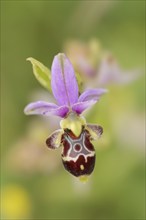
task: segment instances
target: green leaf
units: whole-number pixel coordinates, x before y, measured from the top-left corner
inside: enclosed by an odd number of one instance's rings
[[[36,78],[42,86],[46,88],[47,90],[51,91],[51,71],[45,66],[40,62],[37,60],[31,57],[26,59],[28,60],[26,61],[30,61],[33,67],[33,72]]]

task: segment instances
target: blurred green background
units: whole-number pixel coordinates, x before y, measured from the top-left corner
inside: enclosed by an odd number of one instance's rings
[[[61,51],[66,40],[71,39],[77,39],[87,41],[93,37],[99,39],[104,47],[113,52],[123,69],[129,69],[140,68],[143,72],[145,59],[145,1],[30,1],[13,1],[2,0],[1,5],[1,63],[2,85],[1,102],[2,112],[1,116],[2,132],[1,148],[2,152],[2,173],[1,177],[2,189],[2,219],[108,219],[145,219],[145,169],[144,146],[145,137],[144,124],[145,99],[144,94],[144,74],[128,85],[110,87],[110,92],[102,98],[100,102],[93,108],[87,118],[88,122],[101,124],[104,128],[104,134],[96,145],[97,159],[95,170],[88,182],[84,185],[67,173],[63,168],[60,157],[60,151],[49,151],[44,144],[45,137],[52,131],[47,127],[50,122],[36,116],[26,117],[23,113],[24,106],[29,102],[36,91],[44,91],[33,76],[31,65],[26,62],[26,58],[32,56],[50,67],[54,55]]]

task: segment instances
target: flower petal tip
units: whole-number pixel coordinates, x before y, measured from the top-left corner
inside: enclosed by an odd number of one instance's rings
[[[74,71],[73,67],[70,61],[66,56],[66,55],[62,53],[58,53],[54,58],[51,69],[51,85],[53,94],[59,106],[60,105],[67,105],[69,106],[77,102],[78,98],[78,87]]]
[[[109,92],[109,90],[108,89],[100,88],[99,88],[101,95],[102,95]]]
[[[31,109],[30,111],[31,104],[28,104],[24,109],[23,111],[25,115],[30,115],[31,113]]]
[[[60,57],[63,56],[61,57],[66,57],[64,53],[59,53],[54,57],[58,57],[56,56]]]
[[[26,61],[28,61],[32,62],[33,58],[32,57],[28,57],[27,59],[26,57]]]

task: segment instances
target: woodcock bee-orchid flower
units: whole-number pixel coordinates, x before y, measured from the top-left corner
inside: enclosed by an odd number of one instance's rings
[[[93,145],[91,141],[96,139],[101,136],[103,130],[101,126],[92,124],[87,124],[85,118],[80,114],[85,110],[95,104],[99,99],[101,95],[107,92],[107,90],[101,88],[99,89],[89,89],[85,91],[79,96],[78,86],[73,67],[67,57],[63,54],[59,54],[55,56],[52,64],[51,73],[51,86],[54,97],[57,103],[51,103],[43,101],[38,101],[30,104],[26,106],[24,110],[25,114],[30,115],[35,114],[48,116],[53,115],[59,116],[63,118],[60,122],[61,129],[57,130],[47,138],[46,142],[47,146],[52,149],[55,149],[62,146],[62,159],[65,169],[75,176],[78,177],[82,177],[91,174],[94,168],[95,164],[95,151]]]

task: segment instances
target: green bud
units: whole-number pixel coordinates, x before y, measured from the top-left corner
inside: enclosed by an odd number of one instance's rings
[[[32,64],[33,68],[33,72],[36,78],[43,87],[44,87],[51,92],[51,73],[49,69],[40,62],[35,59],[31,57],[26,59],[28,60],[26,61],[30,61]]]

